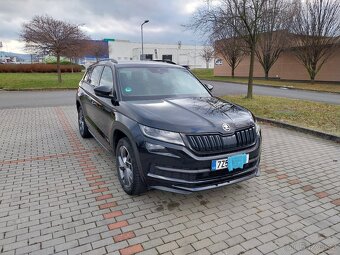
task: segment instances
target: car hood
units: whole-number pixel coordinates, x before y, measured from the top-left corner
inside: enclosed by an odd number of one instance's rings
[[[160,129],[190,134],[201,133],[214,133],[218,132],[223,134],[228,133],[232,133],[237,129],[248,127],[254,124],[254,123],[251,113],[247,110],[239,106],[230,103],[221,99],[213,97],[206,97],[202,98],[179,98],[155,100],[135,101],[127,101],[123,102],[122,108],[127,110],[126,115],[143,125]],[[223,124],[228,124],[230,128],[230,131],[225,131],[222,127]]]

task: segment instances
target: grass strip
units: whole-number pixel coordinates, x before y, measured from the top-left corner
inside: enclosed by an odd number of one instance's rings
[[[335,135],[340,136],[340,106],[336,105],[293,99],[265,96],[256,96],[252,99],[247,99],[243,96],[240,95],[236,96],[225,96],[222,98],[245,107],[253,112],[256,116],[284,122],[290,124],[311,129]]]
[[[57,77],[57,73],[0,73],[0,89],[13,90],[51,89],[73,89],[78,87],[79,82],[83,75],[82,71],[77,73],[63,73],[62,78],[63,82],[58,84]]]

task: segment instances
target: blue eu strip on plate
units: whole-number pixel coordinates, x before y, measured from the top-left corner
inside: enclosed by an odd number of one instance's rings
[[[212,163],[212,168],[211,166],[212,171],[215,171],[216,169],[216,160],[213,160]]]

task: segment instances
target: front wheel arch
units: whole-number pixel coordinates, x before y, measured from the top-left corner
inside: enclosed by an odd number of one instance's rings
[[[119,140],[125,137],[128,138],[128,137],[125,133],[118,129],[114,131],[113,138],[113,150],[115,154],[116,152],[116,150]],[[132,141],[129,138],[130,142]]]
[[[135,140],[127,127],[126,127],[121,123],[115,123],[115,129],[112,133],[112,140],[111,138],[112,143],[112,147],[114,155],[116,154],[116,148],[119,141],[121,139],[125,137],[128,139],[131,145],[135,155],[137,162],[140,175],[144,183],[148,183],[146,181],[146,177],[143,170],[141,162],[138,148],[136,142],[134,142]]]
[[[143,179],[142,172],[140,168],[138,163],[139,161],[136,157],[136,155],[132,146],[131,141],[126,136],[119,139],[115,153],[117,172],[119,180],[125,192],[130,195],[138,195],[142,193],[146,190],[146,184]],[[132,182],[128,181],[129,186],[126,187],[126,179],[130,180],[129,176],[133,176],[131,178]],[[126,149],[124,155],[122,158],[122,148]],[[125,176],[124,180],[122,176]],[[125,157],[126,161],[123,160]],[[126,160],[129,158],[130,161]],[[129,162],[129,164],[125,163]]]

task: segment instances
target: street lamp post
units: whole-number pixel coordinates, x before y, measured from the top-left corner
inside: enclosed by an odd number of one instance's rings
[[[149,20],[145,20],[141,25],[141,42],[142,46],[141,44],[142,48],[142,52],[141,56],[142,60],[144,60],[144,56],[143,41],[143,25],[149,22]]]

